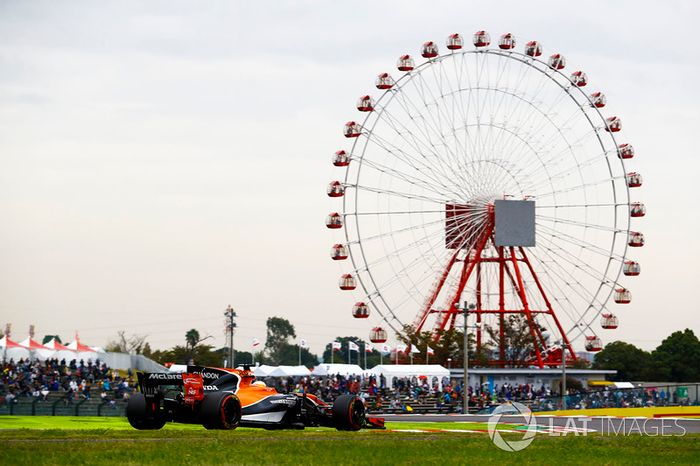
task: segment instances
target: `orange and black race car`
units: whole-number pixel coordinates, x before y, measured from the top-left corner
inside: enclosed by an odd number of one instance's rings
[[[384,429],[384,419],[366,416],[363,401],[354,395],[340,395],[331,406],[311,394],[283,394],[257,380],[248,366],[243,369],[225,369],[189,365],[184,373],[161,372],[141,372],[137,373],[140,392],[130,396],[127,406],[127,418],[134,428],[144,430],[162,428],[166,422],[201,424],[208,429],[234,429],[239,426],[260,427],[267,429],[302,429],[308,426],[322,426],[351,431],[367,428]]]

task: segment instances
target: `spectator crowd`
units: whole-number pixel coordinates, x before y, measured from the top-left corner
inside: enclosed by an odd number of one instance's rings
[[[36,361],[24,360],[6,362],[1,365],[0,378],[0,406],[18,402],[21,398],[36,399],[47,401],[52,393],[58,394],[67,405],[82,399],[91,399],[97,396],[105,403],[114,404],[116,400],[126,399],[135,387],[134,377],[130,370],[124,377],[118,371],[110,369],[103,363],[97,362],[71,361],[51,359],[44,361]]]
[[[42,362],[25,360],[2,363],[0,377],[0,406],[16,403],[21,399],[47,400],[54,392],[66,405],[98,396],[103,403],[115,406],[117,400],[126,400],[136,388],[135,378],[130,370],[124,373],[109,368],[103,363],[51,359]],[[464,391],[461,381],[445,377],[414,377],[394,378],[389,386],[384,375],[346,376],[338,374],[326,376],[294,377],[281,378],[266,377],[263,382],[283,393],[305,392],[330,402],[342,394],[355,394],[363,398],[371,411],[409,412],[419,406],[444,412],[461,412]],[[567,389],[566,404],[570,409],[657,406],[689,404],[689,399],[675,387],[658,388],[606,389],[591,391],[573,388]],[[495,406],[511,400],[527,404],[534,411],[550,411],[561,407],[561,396],[546,385],[520,384],[505,384],[490,387],[486,384],[467,387],[470,412],[487,412]]]

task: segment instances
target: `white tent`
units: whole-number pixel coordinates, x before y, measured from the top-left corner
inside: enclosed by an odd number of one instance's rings
[[[76,359],[77,353],[71,350],[57,341],[54,337],[44,345],[45,346],[55,351],[51,357],[60,360],[65,360],[67,364],[72,360]]]
[[[30,337],[26,337],[28,338],[18,343],[27,348],[31,351],[31,355],[33,359],[37,359],[41,361],[51,358],[55,351],[41,344],[34,340]]]
[[[349,375],[363,375],[366,371],[362,369],[359,365],[351,364],[320,364],[315,367],[312,374],[315,376],[338,375],[348,376]]]
[[[268,376],[272,372],[276,369],[276,366],[262,365],[258,366],[255,366],[251,368],[255,376],[259,378]]]
[[[409,378],[414,377],[418,378],[424,376],[428,378],[428,382],[431,384],[433,376],[437,378],[440,390],[442,390],[442,378],[451,376],[449,370],[439,365],[378,365],[370,370],[377,376],[382,375],[386,378],[386,385],[391,388],[394,378]]]
[[[30,359],[30,350],[18,343],[13,341],[6,336],[3,336],[0,340],[0,357],[7,361],[12,360],[17,363],[20,359]]]
[[[65,346],[68,347],[67,348],[76,352],[75,358],[78,362],[82,360],[86,363],[89,361],[95,361],[98,357],[98,353],[90,347],[81,343],[78,339],[77,339]]]
[[[300,376],[307,376],[311,374],[308,368],[302,365],[303,366],[278,366],[271,372],[267,375],[274,377],[284,377],[293,376],[291,377]]]

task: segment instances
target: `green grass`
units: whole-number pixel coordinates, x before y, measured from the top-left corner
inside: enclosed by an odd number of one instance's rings
[[[439,433],[411,433],[372,431],[348,432],[314,428],[303,431],[269,431],[243,428],[232,431],[207,431],[198,426],[169,424],[162,431],[135,431],[121,418],[17,417],[2,416],[0,422],[0,464],[101,464],[161,464],[165,465],[184,464],[252,464],[256,465],[279,464],[378,464],[387,465],[472,464],[497,462],[503,464],[650,464],[679,463],[696,464],[700,454],[700,435],[679,437],[615,437],[598,435],[554,437],[540,434],[526,450],[515,453],[504,452],[493,446],[487,434]],[[388,423],[389,428],[429,428],[460,429],[477,428],[471,423]]]

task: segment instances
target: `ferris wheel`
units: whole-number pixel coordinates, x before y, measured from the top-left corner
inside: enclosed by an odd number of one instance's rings
[[[487,31],[477,31],[468,50],[459,34],[449,35],[443,54],[432,40],[421,45],[422,64],[406,53],[397,59],[398,73],[381,72],[375,80],[376,95],[361,95],[356,104],[358,116],[344,125],[343,134],[351,144],[332,156],[337,176],[326,189],[334,204],[325,226],[340,233],[331,250],[331,258],[343,264],[338,288],[357,295],[349,305],[355,318],[375,318],[370,340],[377,342],[387,341],[387,332],[432,331],[438,339],[441,332],[460,324],[464,301],[472,304],[476,322],[476,346],[486,343],[486,325],[502,333],[506,318],[514,313],[526,318],[534,344],[530,363],[541,366],[576,357],[573,344],[580,341],[589,352],[602,349],[601,331],[618,328],[617,306],[632,302],[626,281],[640,273],[640,265],[627,254],[645,243],[634,222],[646,213],[645,205],[629,197],[642,185],[642,176],[625,168],[635,154],[632,145],[615,140],[623,126],[619,117],[605,114],[606,96],[592,86],[585,71],[569,71],[565,57],[557,52],[544,58],[541,43],[532,40],[518,50],[514,34],[504,33],[494,47]],[[497,344],[500,363],[505,358],[502,338]]]

